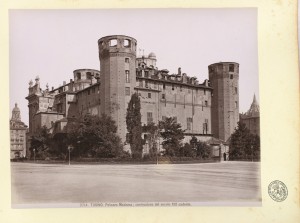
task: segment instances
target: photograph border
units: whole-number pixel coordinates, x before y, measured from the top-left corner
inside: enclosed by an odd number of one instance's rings
[[[125,222],[139,222],[142,218],[144,222],[197,222],[201,221],[214,222],[240,222],[241,218],[245,222],[298,222],[300,218],[299,205],[299,76],[297,38],[297,0],[285,1],[258,0],[232,1],[165,1],[139,2],[135,0],[129,1],[103,1],[99,2],[78,0],[58,0],[45,3],[37,0],[32,1],[26,0],[22,1],[13,0],[1,2],[0,12],[1,36],[0,43],[3,50],[1,54],[0,66],[3,72],[2,79],[4,83],[0,89],[3,114],[0,119],[3,130],[0,149],[1,176],[5,179],[1,186],[0,197],[0,221],[7,222],[39,222],[42,218],[44,222]],[[11,209],[11,183],[9,153],[9,84],[9,40],[8,13],[9,9],[31,9],[62,8],[67,9],[96,8],[217,8],[222,8],[258,7],[258,45],[260,98],[261,132],[261,171],[262,207],[190,207],[184,208],[180,207],[164,208],[108,208],[102,209],[94,208],[84,209],[59,208],[49,209]],[[284,201],[276,202],[269,196],[268,189],[269,184],[276,180],[283,182],[288,191],[288,195]]]

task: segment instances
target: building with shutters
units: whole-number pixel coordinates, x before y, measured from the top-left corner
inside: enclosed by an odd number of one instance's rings
[[[22,158],[26,157],[26,137],[27,127],[21,120],[20,110],[17,105],[16,103],[15,106],[12,111],[12,116],[10,120],[10,158],[13,159],[18,158]]]

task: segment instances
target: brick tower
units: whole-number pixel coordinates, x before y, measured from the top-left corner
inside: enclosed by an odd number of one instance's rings
[[[212,132],[215,137],[226,141],[234,131],[236,127],[239,120],[239,64],[232,62],[220,62],[208,66],[209,72],[209,79],[213,92],[211,113],[212,123]]]
[[[105,36],[98,40],[99,54],[101,75],[100,80],[101,84],[100,89],[101,112],[111,116],[115,121],[118,128],[118,133],[124,143],[126,139],[126,116],[127,106],[136,85],[136,47],[137,41],[132,37],[121,35]]]

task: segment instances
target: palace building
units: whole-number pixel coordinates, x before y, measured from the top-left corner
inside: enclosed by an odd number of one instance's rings
[[[27,97],[29,110],[29,135],[33,135],[40,126],[47,126],[54,134],[64,131],[68,120],[79,117],[88,113],[95,115],[108,114],[116,121],[118,132],[125,146],[126,142],[126,116],[127,106],[132,94],[137,92],[141,101],[142,125],[152,122],[157,123],[167,117],[175,117],[185,131],[186,136],[185,140],[189,140],[192,135],[203,141],[215,138],[226,141],[233,132],[239,119],[239,64],[234,62],[221,62],[209,65],[208,70],[209,79],[199,82],[196,77],[192,77],[183,72],[178,68],[178,73],[172,74],[166,69],[158,69],[156,65],[157,60],[155,54],[151,53],[147,56],[137,56],[136,52],[137,46],[137,40],[131,37],[122,35],[105,36],[98,40],[100,70],[88,69],[78,69],[73,72],[73,79],[56,88],[41,89],[39,77],[35,78],[35,83],[29,81],[29,93]]]

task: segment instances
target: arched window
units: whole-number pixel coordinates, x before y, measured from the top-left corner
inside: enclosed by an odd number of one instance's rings
[[[109,46],[112,47],[118,46],[117,45],[117,39],[111,39],[109,42]]]
[[[127,39],[125,39],[124,42],[124,47],[130,47],[131,45],[131,41]]]

